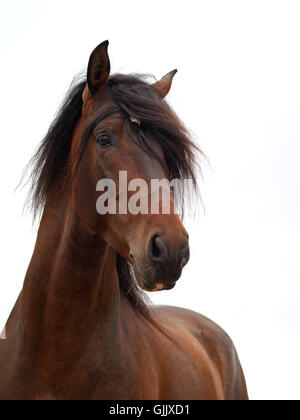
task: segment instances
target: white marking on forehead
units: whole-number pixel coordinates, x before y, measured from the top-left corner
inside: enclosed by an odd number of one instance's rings
[[[140,126],[141,125],[141,121],[133,117],[130,117],[131,122],[135,123]]]

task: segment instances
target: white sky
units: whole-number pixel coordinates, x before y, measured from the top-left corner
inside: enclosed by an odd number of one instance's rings
[[[112,71],[153,73],[157,78],[178,67],[169,101],[181,118],[194,133],[210,161],[210,167],[205,164],[202,188],[206,213],[185,222],[191,237],[191,260],[176,288],[171,291],[153,295],[153,302],[182,306],[201,312],[220,324],[234,340],[243,365],[251,399],[299,399],[300,306],[300,268],[299,264],[300,234],[300,168],[299,164],[300,148],[300,3],[296,1],[257,0],[219,1],[117,1],[32,1],[0,0],[1,82],[1,144],[0,165],[1,199],[0,215],[2,233],[0,295],[0,325],[4,324],[22,286],[23,279],[35,243],[35,233],[29,216],[21,216],[25,191],[14,192],[26,163],[46,131],[74,75],[85,66],[92,49],[103,40],[109,39]]]

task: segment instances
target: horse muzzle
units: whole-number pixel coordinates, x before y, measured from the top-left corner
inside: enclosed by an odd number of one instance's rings
[[[188,263],[190,257],[188,235],[185,233],[182,238],[174,243],[167,239],[167,237],[160,233],[154,233],[149,238],[144,255],[133,255],[133,266],[137,282],[140,287],[147,291],[154,291],[171,290],[175,286],[177,281],[181,276],[183,267]]]

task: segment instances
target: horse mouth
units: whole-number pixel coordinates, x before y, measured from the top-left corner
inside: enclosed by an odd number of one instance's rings
[[[155,292],[171,290],[175,287],[177,280],[181,277],[181,272],[173,279],[169,279],[165,280],[165,276],[159,276],[159,279],[155,274],[155,272],[146,274],[137,269],[135,263],[133,263],[133,267],[136,281],[138,286],[143,290],[149,292]],[[161,279],[164,278],[164,280]]]
[[[174,288],[176,284],[176,282],[169,283],[165,283],[159,282],[153,284],[149,282],[145,281],[142,282],[137,280],[137,282],[140,288],[141,288],[145,291],[150,292],[157,292],[170,290]]]

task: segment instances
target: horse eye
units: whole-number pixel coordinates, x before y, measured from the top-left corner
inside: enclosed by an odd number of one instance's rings
[[[104,133],[97,137],[97,142],[100,147],[105,148],[111,146],[112,143],[111,140],[110,136],[106,133]]]

